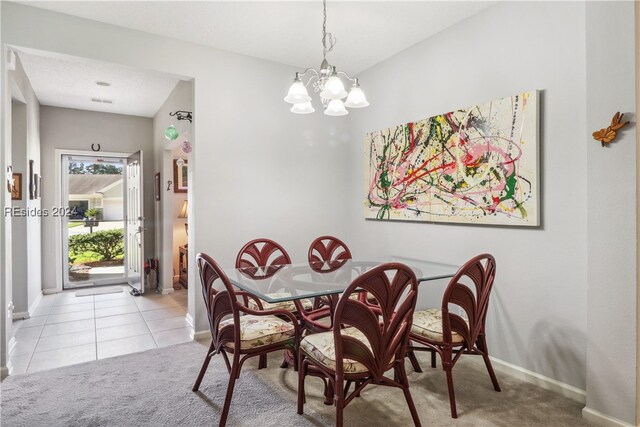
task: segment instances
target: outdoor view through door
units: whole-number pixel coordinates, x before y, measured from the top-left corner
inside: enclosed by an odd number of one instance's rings
[[[68,206],[67,217],[63,217],[63,240],[64,250],[63,257],[68,261],[64,281],[64,288],[121,283],[126,283],[124,262],[125,256],[125,186],[124,173],[125,158],[108,158],[84,156],[64,156],[62,158],[63,184],[63,203]]]

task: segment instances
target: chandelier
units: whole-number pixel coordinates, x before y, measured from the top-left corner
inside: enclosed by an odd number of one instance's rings
[[[315,111],[311,103],[311,98],[307,91],[307,86],[313,82],[314,92],[319,93],[320,99],[326,115],[335,116],[342,116],[348,114],[347,108],[363,108],[369,105],[364,93],[360,88],[358,78],[351,78],[347,73],[338,70],[327,62],[326,56],[335,46],[336,40],[331,33],[326,32],[326,0],[323,0],[323,24],[322,33],[323,59],[319,71],[313,68],[308,68],[301,72],[296,72],[294,80],[284,100],[293,105],[290,111],[297,114],[309,114]],[[347,94],[341,76],[354,83]],[[306,83],[301,79],[309,74],[310,76]]]

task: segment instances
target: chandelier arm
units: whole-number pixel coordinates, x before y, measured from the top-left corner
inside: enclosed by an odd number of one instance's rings
[[[317,78],[319,75],[318,71],[311,67],[310,67],[301,72],[297,72],[296,74],[301,77],[306,75],[306,74],[310,72],[314,73]]]
[[[339,75],[342,75],[350,81],[353,82],[357,82],[358,80],[358,78],[353,78],[349,76],[346,72],[342,71],[337,71],[338,76]]]
[[[320,80],[320,78],[317,72],[318,71],[312,70],[316,73],[315,74],[311,76],[307,82],[308,83],[304,83],[305,88],[306,87],[315,79]]]

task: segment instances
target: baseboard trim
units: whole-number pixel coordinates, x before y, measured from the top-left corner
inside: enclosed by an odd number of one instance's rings
[[[8,376],[9,370],[6,366],[2,366],[1,368],[0,366],[0,379],[4,379],[5,378]]]
[[[186,313],[185,318],[186,321],[188,325],[192,330],[192,334],[195,329],[195,322],[193,321],[193,317],[189,314],[191,313]]]
[[[29,314],[34,313],[35,313],[36,310],[38,306],[41,301],[43,296],[43,292],[41,291],[40,291],[33,302],[29,307],[28,310]]]
[[[9,360],[17,344],[17,342],[14,336],[12,336],[9,341],[7,345],[7,360]],[[15,330],[14,333],[15,335]]]
[[[211,332],[208,330],[204,331],[193,332],[192,335],[192,339],[198,341],[206,341],[211,339]]]
[[[31,317],[28,311],[26,312],[13,312],[12,316],[13,320],[21,320],[28,319]]]
[[[609,416],[601,412],[592,409],[585,406],[582,410],[582,418],[597,425],[605,427],[633,427],[633,425],[625,422],[616,418]]]
[[[43,295],[55,294],[61,292],[61,291],[57,289],[53,289],[47,288],[49,289],[43,289],[42,291]]]
[[[170,288],[162,288],[161,293],[166,295],[167,294],[175,293],[173,287]]]
[[[563,396],[582,404],[586,404],[586,391],[570,385],[510,363],[490,356],[492,363],[496,369],[506,374],[528,383],[535,385],[541,388],[559,393]]]

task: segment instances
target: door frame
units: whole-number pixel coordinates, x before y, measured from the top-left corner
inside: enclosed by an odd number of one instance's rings
[[[100,157],[110,157],[125,158],[129,157],[132,153],[114,152],[98,152],[81,150],[65,149],[55,149],[55,174],[54,199],[56,202],[56,206],[62,206],[63,201],[62,198],[63,193],[62,189],[63,185],[62,178],[62,155]],[[54,292],[63,292],[64,261],[62,258],[63,253],[62,230],[62,217],[57,216],[52,219],[54,219],[55,247],[55,259],[57,260],[55,264],[56,286]]]

